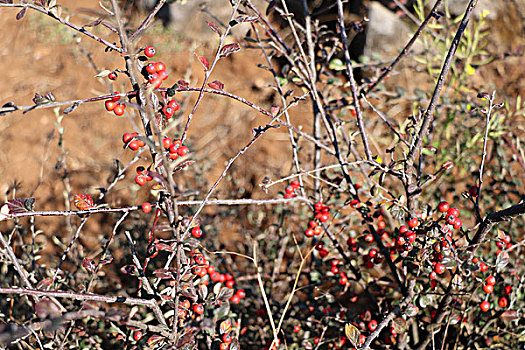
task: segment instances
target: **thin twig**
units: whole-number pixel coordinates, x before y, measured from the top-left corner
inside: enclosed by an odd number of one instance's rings
[[[42,216],[76,216],[87,215],[99,213],[112,213],[123,212],[125,213],[139,210],[143,210],[139,204],[134,206],[111,208],[104,208],[104,207],[85,210],[69,211],[38,211],[18,213],[9,214],[6,219],[14,219],[23,217]],[[254,205],[281,204],[290,203],[300,201],[305,201],[310,202],[306,198],[299,196],[291,198],[259,199],[210,199],[206,200],[206,205]],[[188,206],[201,205],[204,200],[192,200],[190,201],[177,201],[175,205],[180,206]],[[152,203],[152,206],[156,207],[157,203]]]
[[[42,13],[75,30],[103,44],[112,49],[121,53],[123,52],[123,49],[116,46],[116,45],[109,42],[95,35],[88,31],[83,27],[79,27],[71,23],[67,20],[63,18],[57,17],[57,15],[53,13],[52,9],[47,9],[28,3],[18,3],[16,4],[0,4],[0,7],[11,8],[30,8],[37,11]]]
[[[368,142],[367,137],[366,131],[364,127],[363,119],[361,110],[359,102],[359,98],[357,90],[357,85],[353,73],[353,69],[352,64],[350,58],[347,35],[344,23],[344,16],[342,2],[341,0],[337,0],[339,28],[340,27],[347,73],[349,77],[350,86],[353,99],[353,105],[355,109],[357,116],[357,122],[360,132],[367,160],[372,160],[372,156]]]
[[[423,137],[427,135],[437,104],[439,98],[442,90],[456,51],[459,45],[460,41],[467,26],[473,11],[479,0],[470,0],[462,20],[450,47],[446,57],[432,96],[428,106],[423,116],[423,120],[421,127],[414,140],[407,156],[405,169],[411,169],[415,159],[421,147]]]
[[[150,12],[148,15],[139,26],[135,33],[128,39],[132,42],[140,37],[143,33],[150,25],[154,17],[166,2],[166,0],[160,0]]]
[[[401,60],[405,56],[407,55],[410,50],[430,21],[435,15],[437,8],[441,5],[442,0],[436,0],[435,4],[423,22],[418,28],[410,40],[396,58],[392,62],[388,67],[382,69],[383,73],[370,85],[368,87],[364,92],[365,96],[369,92],[373,90],[382,80],[384,80],[393,69]]]

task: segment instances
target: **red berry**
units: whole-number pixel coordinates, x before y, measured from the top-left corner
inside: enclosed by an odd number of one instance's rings
[[[128,145],[128,147],[134,151],[138,150],[140,147],[139,141],[137,140],[132,140]]]
[[[186,146],[182,146],[177,149],[177,154],[182,157],[182,156],[186,156],[189,152],[189,148]]]
[[[226,281],[225,285],[227,286],[225,287],[232,289],[235,283],[235,281],[233,280],[228,280],[229,281]]]
[[[237,295],[233,295],[230,299],[230,301],[234,304],[239,304],[241,299],[239,296],[240,295],[235,294]]]
[[[488,311],[490,307],[490,303],[487,301],[483,301],[480,303],[480,307],[483,312],[484,312]]]
[[[431,280],[435,280],[437,277],[437,273],[435,271],[431,271],[429,275],[429,277]]]
[[[341,276],[339,280],[339,284],[345,286],[348,282],[348,280],[346,276]]]
[[[154,72],[155,73],[150,73],[147,78],[148,80],[148,82],[153,83],[157,78],[158,80],[158,73]]]
[[[134,332],[133,337],[135,341],[139,341],[143,336],[143,332],[138,330]]]
[[[350,202],[350,206],[354,208],[358,208],[360,203],[359,200],[355,199],[354,199]]]
[[[322,210],[323,204],[322,202],[318,202],[314,204],[314,209],[317,211]]]
[[[401,234],[403,234],[409,231],[408,227],[404,225],[400,227],[399,230]]]
[[[329,219],[329,215],[327,214],[322,214],[319,219],[322,223],[327,222]]]
[[[453,225],[454,229],[459,229],[461,227],[462,223],[462,221],[458,218],[456,218]]]
[[[456,208],[449,208],[447,212],[448,215],[451,215],[457,218],[458,216],[459,218],[459,214],[460,214],[458,209]]]
[[[504,288],[505,293],[508,295],[510,295],[512,291],[512,286],[508,285],[507,284]]]
[[[112,80],[116,80],[117,78],[117,74],[114,72],[112,72],[108,74],[108,79]]]
[[[177,111],[180,107],[178,103],[177,104],[176,100],[173,99],[168,102],[168,104],[171,108],[172,107],[174,111]]]
[[[324,258],[324,257],[328,256],[329,252],[324,247],[323,249],[319,251],[319,253],[320,257]]]
[[[418,226],[419,223],[417,218],[413,218],[408,221],[408,225],[410,228],[414,228]]]
[[[450,207],[448,202],[442,201],[444,202],[441,202],[438,206],[438,210],[443,213],[448,211]]]
[[[244,289],[239,289],[236,293],[237,297],[238,295],[240,299],[242,299],[246,297],[246,294]]]
[[[229,349],[230,344],[228,343],[227,343],[224,342],[220,344],[219,349],[220,350],[225,350]]]
[[[372,248],[369,252],[368,255],[371,258],[373,258],[377,256],[377,250]]]
[[[332,266],[331,271],[333,274],[338,274],[339,272],[339,268],[336,266]]]
[[[375,320],[371,320],[368,324],[368,329],[373,332],[377,327],[377,321]]]
[[[142,204],[141,207],[143,211],[143,212],[147,214],[147,213],[151,212],[152,208],[152,205],[150,203],[146,202]]]
[[[202,272],[203,268],[199,266],[194,266],[192,270],[193,274],[198,275],[196,276],[200,276]]]
[[[302,328],[298,325],[294,325],[293,332],[295,333],[299,333],[301,329]]]
[[[482,262],[479,264],[481,272],[484,272],[488,270],[488,266],[484,263]]]
[[[172,140],[169,138],[165,138],[162,140],[162,144],[165,149],[169,149],[172,143]]]
[[[115,92],[113,95],[112,99],[111,97],[112,101],[116,102],[120,100],[121,97],[120,97],[118,92]]]
[[[146,67],[146,71],[150,74],[156,73],[155,72],[155,64],[153,63],[149,63]]]
[[[157,73],[163,71],[167,70],[166,69],[166,65],[164,63],[160,62],[156,62],[155,65],[155,70]]]
[[[146,180],[145,176],[141,175],[137,175],[135,178],[135,182],[140,186],[144,186],[147,182],[147,178]]]
[[[406,238],[410,244],[414,243],[416,239],[416,235],[415,232],[411,231],[410,231],[406,234]]]
[[[436,263],[436,265],[434,267],[434,271],[438,274],[442,274],[444,273],[446,269],[444,265],[440,263]]]
[[[131,133],[124,133],[122,139],[124,143],[127,143],[133,139],[134,135]]]
[[[485,282],[486,282],[487,285],[493,285],[491,286],[495,285],[496,281],[495,277],[492,275],[490,276],[488,276]]]
[[[118,104],[114,107],[113,112],[116,114],[114,115],[120,116],[124,114],[125,109],[125,105],[123,104]]]
[[[485,284],[483,287],[484,292],[488,294],[491,294],[494,290],[494,286],[489,284]]]
[[[201,304],[194,304],[193,306],[193,310],[196,314],[200,314],[199,315],[204,313],[204,306]]]
[[[294,192],[295,190],[296,189],[291,186],[287,186],[285,189],[285,192],[288,194],[290,194]]]
[[[506,308],[508,304],[508,301],[506,297],[501,297],[498,302],[498,305],[502,308]]]
[[[196,238],[200,238],[202,235],[202,231],[200,227],[199,226],[195,226],[197,227],[194,227],[191,231],[192,236]]]
[[[308,237],[313,237],[314,235],[314,230],[310,228],[309,228],[305,230],[305,235]]]
[[[369,234],[365,235],[364,240],[369,243],[373,242],[374,240],[374,238],[372,234],[368,233]]]
[[[158,78],[151,82],[151,83],[154,89],[158,89],[162,84],[162,79],[161,79]]]
[[[232,338],[230,334],[228,333],[227,333],[223,335],[222,340],[224,343],[228,343],[228,344],[232,342]]]
[[[156,52],[155,48],[152,46],[147,46],[144,50],[144,54],[149,58],[155,56]]]
[[[386,228],[386,223],[383,221],[379,221],[378,224],[378,229],[383,230]]]
[[[300,182],[296,180],[295,180],[291,182],[290,185],[291,186],[295,188],[299,188],[300,186]]]
[[[158,78],[162,80],[166,80],[168,77],[168,73],[164,70],[162,70],[158,72]]]
[[[113,111],[114,109],[117,105],[117,103],[115,101],[111,100],[106,100],[105,103],[105,107],[107,111]]]

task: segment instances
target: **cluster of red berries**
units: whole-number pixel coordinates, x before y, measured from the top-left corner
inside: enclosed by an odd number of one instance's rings
[[[292,198],[296,196],[296,195],[295,191],[300,187],[300,185],[299,181],[295,180],[291,182],[290,185],[285,188],[285,193],[284,198]]]
[[[216,283],[220,283],[224,284],[228,288],[233,289],[235,284],[235,280],[231,274],[227,273],[224,274],[217,271],[215,267],[209,263],[209,262],[201,253],[197,251],[192,251],[192,258],[190,261],[190,265],[194,267],[192,267],[192,273],[196,276],[200,277],[201,279],[200,283],[204,285],[208,286],[210,282]],[[233,294],[230,300],[233,304],[237,304],[246,297],[245,289],[238,289],[235,294]]]
[[[332,259],[329,263],[331,267],[330,271],[339,278],[338,283],[343,286],[347,286],[349,282],[348,281],[348,277],[346,273],[344,271],[340,271],[339,266],[338,268],[339,263],[340,263],[338,259]]]
[[[450,254],[450,250],[455,248],[454,241],[452,235],[452,229],[458,229],[461,227],[462,223],[459,217],[460,213],[458,209],[450,206],[448,202],[443,201],[438,206],[438,210],[442,215],[442,219],[446,222],[438,228],[443,235],[440,240],[433,245],[433,258],[432,260],[433,268],[429,276],[431,280],[431,287],[433,288],[438,284],[435,280],[437,276],[442,274],[446,271],[446,267],[441,262],[444,256],[444,253]]]
[[[140,148],[145,146],[146,145],[144,141],[138,138],[139,134],[135,132],[133,133],[124,133],[122,137],[122,140],[125,145],[125,147],[128,147],[134,151],[138,150]]]
[[[135,178],[135,182],[140,186],[144,186],[148,182],[153,180],[153,177],[150,175],[148,170],[141,166],[138,166],[136,170],[137,174],[138,174]],[[152,210],[151,209],[151,204],[147,203],[143,203],[142,208],[145,213],[147,213]]]
[[[168,78],[168,74],[166,71],[166,65],[161,62],[150,62],[145,68],[147,81],[156,89],[160,87],[163,81]]]
[[[119,103],[118,102],[121,98],[118,94],[118,92],[116,92],[113,97],[105,101],[105,107],[107,111],[113,111],[114,114],[118,116],[122,116],[124,113],[126,108],[125,104]]]
[[[487,297],[493,293],[496,286],[496,279],[494,275],[491,274],[485,278],[484,283],[482,288],[483,292],[487,295]],[[504,296],[501,296],[498,300],[498,305],[503,309],[508,306],[508,297],[512,292],[512,285],[504,285],[503,290]],[[479,258],[475,257],[471,260],[475,264],[479,263],[480,271],[484,272],[488,271],[488,266],[484,263],[479,261]],[[492,304],[487,300],[483,300],[479,305],[481,310],[485,312],[489,310]]]
[[[314,204],[315,214],[314,218],[309,222],[308,227],[305,231],[306,237],[311,237],[319,235],[324,231],[321,224],[327,222],[329,219],[329,211],[330,211],[329,207],[325,205],[320,201]]]
[[[163,108],[162,111],[164,115],[165,115],[167,119],[170,119],[177,110],[179,110],[180,107],[176,100],[173,99],[169,101],[168,102]]]
[[[175,160],[179,157],[181,157],[185,156],[189,153],[189,149],[187,146],[183,146],[182,144],[182,140],[180,139],[175,139],[165,138],[161,141],[163,146],[169,153],[169,159],[174,160]]]
[[[150,62],[145,66],[144,71],[144,75],[149,83],[156,89],[160,87],[163,81],[168,78],[168,74],[166,71],[166,65],[161,62]],[[152,46],[148,46],[144,49],[144,53],[147,58],[152,58],[156,53],[156,49]]]

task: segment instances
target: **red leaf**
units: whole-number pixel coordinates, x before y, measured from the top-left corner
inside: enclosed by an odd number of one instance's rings
[[[224,84],[221,82],[217,80],[214,81],[209,83],[208,82],[208,86],[213,89],[216,90],[223,90],[224,88]]]
[[[206,21],[206,22],[211,29],[220,36],[222,35],[222,33],[216,24],[210,21]]]
[[[195,51],[194,53],[195,55],[199,60],[203,66],[206,72],[207,71],[208,71],[210,67],[209,62],[206,57],[202,56],[199,56]]]
[[[245,22],[249,23],[253,23],[257,21],[258,21],[259,17],[257,16],[251,16],[243,15],[241,16],[237,16],[235,19],[236,22],[241,23]]]
[[[107,259],[102,259],[98,262],[102,265],[104,265],[112,263],[113,259],[114,258],[105,258]]]
[[[16,18],[18,20],[22,19],[24,16],[26,12],[27,8],[28,7],[24,7],[21,11],[17,13]]]
[[[158,269],[153,272],[158,278],[163,279],[169,279],[173,278],[173,274],[169,270],[165,269]]]
[[[187,81],[180,79],[182,80],[179,80],[176,84],[180,87],[186,88],[189,87],[189,83]]]
[[[137,270],[135,266],[133,265],[126,265],[121,268],[121,272],[125,274],[131,275],[135,274],[136,270]]]
[[[174,250],[170,245],[163,243],[156,243],[155,245],[158,250],[163,251],[173,252]]]
[[[233,43],[231,44],[225,45],[220,51],[220,57],[225,57],[240,50],[241,49],[239,44],[235,43]]]
[[[89,194],[83,193],[81,193],[74,196],[74,204],[77,209],[82,210],[86,210],[90,209],[94,207],[94,203],[92,198]]]
[[[95,269],[96,266],[95,265],[92,259],[88,258],[84,258],[83,260],[83,264],[82,265],[88,272],[92,273]]]
[[[32,198],[22,199],[11,199],[7,201],[7,204],[9,209],[9,213],[12,214],[24,213],[33,211],[34,207],[35,199],[31,197]]]
[[[36,289],[41,290],[47,290],[49,286],[53,283],[53,279],[51,278],[46,278],[42,280],[37,284]]]

